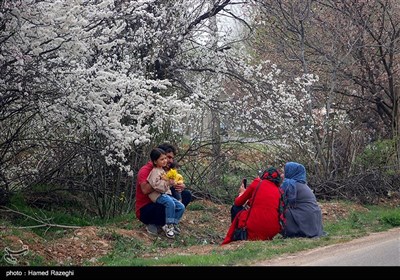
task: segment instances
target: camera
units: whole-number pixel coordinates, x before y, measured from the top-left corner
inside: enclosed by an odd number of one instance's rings
[[[242,182],[244,186],[244,188],[247,188],[247,179],[245,178],[243,178]]]

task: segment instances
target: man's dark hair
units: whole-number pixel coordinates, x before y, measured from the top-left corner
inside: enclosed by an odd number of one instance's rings
[[[163,150],[167,153],[168,153],[172,152],[175,156],[176,154],[176,148],[172,145],[168,143],[163,143],[158,146],[158,148],[159,148]]]

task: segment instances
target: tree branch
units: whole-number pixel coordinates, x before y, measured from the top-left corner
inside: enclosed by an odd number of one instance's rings
[[[76,226],[62,225],[57,224],[49,223],[40,219],[36,218],[21,212],[11,209],[7,207],[2,206],[1,208],[0,206],[0,211],[7,212],[15,213],[16,214],[21,215],[35,221],[36,222],[40,223],[40,225],[29,226],[21,227],[15,227],[20,229],[25,228],[29,228],[48,227],[67,228],[72,228],[76,229],[81,228],[80,226]],[[6,228],[6,226],[2,226],[1,228]]]

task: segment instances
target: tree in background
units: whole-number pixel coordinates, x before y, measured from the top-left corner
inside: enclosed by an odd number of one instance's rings
[[[254,49],[260,58],[269,57],[279,64],[287,76],[310,72],[318,75],[319,81],[308,89],[310,100],[309,122],[313,127],[313,136],[308,144],[313,145],[299,149],[297,157],[310,164],[308,169],[319,178],[330,179],[339,178],[358,171],[357,156],[373,141],[384,138],[392,139],[398,144],[398,97],[396,81],[399,51],[397,42],[399,34],[397,30],[399,18],[399,4],[395,1],[288,1],[284,0],[264,1],[252,1],[255,7],[251,13],[257,28],[253,42]],[[292,152],[296,146],[290,138]],[[399,161],[397,144],[397,167]]]
[[[225,16],[245,22],[228,9],[232,1],[189,1],[185,0],[165,1],[110,1],[57,0],[48,2],[38,1],[0,1],[1,16],[0,55],[0,113],[2,134],[0,140],[0,186],[9,192],[42,184],[88,193],[97,205],[97,213],[104,218],[132,208],[133,193],[132,183],[137,170],[145,160],[146,150],[163,136],[163,140],[173,137],[171,131],[188,131],[192,140],[210,141],[207,133],[200,134],[196,127],[203,124],[202,114],[219,111],[231,120],[231,124],[256,133],[263,139],[279,139],[280,129],[286,133],[283,137],[294,137],[299,130],[306,134],[309,128],[303,125],[305,100],[299,93],[316,79],[311,75],[306,75],[294,82],[279,80],[280,70],[268,61],[254,61],[243,47],[224,33],[218,32],[218,43],[212,38],[217,35],[210,31],[209,19]]]

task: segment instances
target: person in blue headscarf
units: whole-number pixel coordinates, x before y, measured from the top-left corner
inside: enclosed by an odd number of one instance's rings
[[[284,169],[284,180],[281,186],[285,194],[286,199],[285,200],[286,208],[284,216],[286,220],[285,225],[281,233],[282,236],[286,238],[297,237],[306,237],[310,238],[323,236],[327,234],[323,231],[322,217],[322,213],[314,194],[307,184],[305,167],[301,164],[296,162],[286,162]]]

